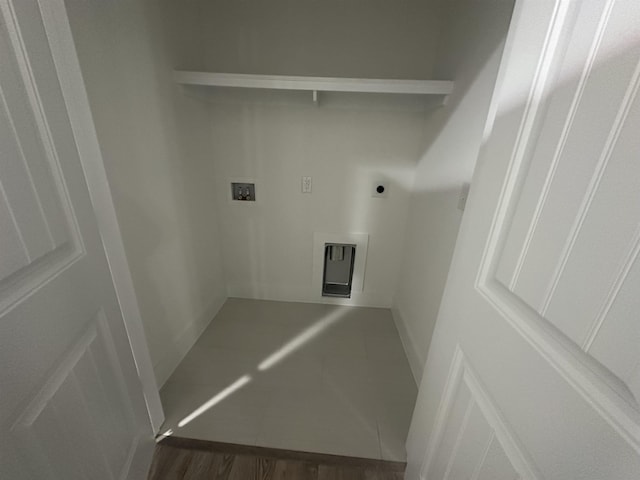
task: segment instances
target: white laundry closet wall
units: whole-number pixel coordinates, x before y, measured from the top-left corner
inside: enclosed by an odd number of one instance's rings
[[[69,14],[158,382],[162,385],[228,296],[297,301],[327,301],[313,283],[313,233],[370,234],[363,290],[342,303],[392,307],[416,379],[421,375],[461,217],[457,208],[460,186],[471,179],[512,1],[331,0],[323,1],[212,0],[111,2],[66,0]],[[309,92],[276,92],[175,86],[172,69],[294,75],[455,80],[454,92],[445,107],[437,106],[438,97],[321,93],[319,106],[313,105]],[[258,201],[255,205],[232,205],[228,199],[231,178],[255,179]],[[386,198],[371,197],[375,180],[385,180],[389,191]],[[313,177],[312,194],[301,194],[301,176]]]
[[[157,380],[162,385],[216,313],[226,298],[220,258],[220,240],[213,207],[215,195],[210,183],[212,165],[207,108],[203,102],[183,94],[172,80],[172,68],[179,62],[193,63],[202,57],[197,48],[201,42],[197,11],[186,3],[171,1],[139,1],[115,2],[67,0],[66,4],[120,226]]]
[[[447,277],[463,212],[459,208],[462,186],[470,182],[483,138],[487,114],[513,6],[513,0],[478,1],[474,0],[458,0],[449,3],[442,16],[442,32],[434,75],[454,79],[454,90],[446,106],[430,116],[426,130],[428,137],[427,146],[416,167],[401,271],[392,309],[416,382],[421,378]]]
[[[229,296],[307,302],[336,302],[357,305],[390,307],[399,272],[409,206],[409,192],[416,164],[423,152],[427,118],[433,111],[433,99],[425,96],[385,96],[362,94],[320,93],[319,107],[312,104],[311,93],[211,89],[207,95],[211,103],[211,130],[218,213],[222,237],[223,261]],[[440,9],[437,3],[413,0],[399,2],[379,1],[247,1],[215,0],[203,4],[206,71],[222,72],[375,78],[431,79],[437,44]],[[349,234],[362,233],[370,234],[363,292],[352,292],[350,300],[322,297],[313,267],[313,233]],[[233,178],[248,178],[256,180],[256,205],[233,205],[227,199]],[[387,179],[388,198],[372,198],[374,180]],[[301,176],[312,176],[312,194],[301,193]]]

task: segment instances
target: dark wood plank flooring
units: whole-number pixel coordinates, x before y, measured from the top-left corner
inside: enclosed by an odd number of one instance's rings
[[[156,447],[153,462],[147,480],[387,480],[403,480],[405,463],[291,451],[258,447],[254,447],[173,437],[166,437]]]

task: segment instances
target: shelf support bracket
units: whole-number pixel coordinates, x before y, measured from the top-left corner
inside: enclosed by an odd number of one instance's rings
[[[318,106],[319,104],[319,95],[317,90],[313,90],[312,93],[312,98],[315,105]]]

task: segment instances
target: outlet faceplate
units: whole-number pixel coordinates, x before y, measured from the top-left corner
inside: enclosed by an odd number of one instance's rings
[[[301,185],[302,193],[311,193],[312,191],[312,177],[310,176],[303,176],[301,181]]]

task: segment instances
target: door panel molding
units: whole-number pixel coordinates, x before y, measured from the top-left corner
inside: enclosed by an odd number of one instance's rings
[[[546,87],[552,76],[554,60],[569,13],[569,2],[556,1],[550,27],[540,48],[542,54],[535,69],[532,73],[532,82],[527,87],[526,98],[523,109],[523,114],[517,131],[514,146],[509,159],[507,173],[500,194],[496,211],[491,226],[489,237],[483,253],[478,278],[475,284],[482,284],[484,279],[495,277],[498,266],[499,255],[504,249],[505,236],[503,232],[512,219],[514,207],[513,199],[517,198],[524,171],[529,145],[534,132],[539,114],[544,105]],[[515,271],[520,270],[517,266]]]
[[[102,167],[97,140],[91,152],[79,149],[80,137],[71,118],[77,119],[77,108],[84,112],[85,129],[93,125],[86,96],[62,0],[0,0],[0,55],[5,60],[0,71],[0,149],[3,158],[0,185],[0,242],[6,246],[0,259],[0,329],[4,344],[0,383],[7,387],[0,397],[1,422],[8,441],[2,443],[0,475],[8,478],[111,479],[136,478],[143,475],[151,460],[153,436],[132,351],[111,276],[109,260],[105,255],[103,230],[99,230],[93,198],[87,187],[87,178],[98,179],[108,188],[103,170],[87,169],[87,164],[98,163]],[[146,346],[136,350],[138,360],[150,362]],[[68,62],[61,69],[60,56]]]
[[[117,218],[94,123],[65,7],[64,0],[37,0],[46,34],[57,73],[74,137],[76,147],[80,157],[100,235],[111,273],[138,373],[142,386],[147,409],[154,433],[158,433],[164,421],[164,413],[160,400],[159,391],[149,353],[139,308]]]
[[[640,411],[633,395],[625,384],[593,358],[589,356],[553,326],[541,318],[539,314],[513,294],[497,281],[493,280],[478,286],[478,290],[482,295],[523,338],[586,400],[590,403],[599,414],[633,447],[636,452],[640,453]]]
[[[640,87],[640,61],[638,63],[616,116],[615,122],[609,133],[605,147],[599,159],[588,186],[587,191],[582,200],[577,216],[562,252],[560,260],[553,274],[552,279],[542,305],[541,315],[545,317],[569,258],[572,252],[577,239],[581,231],[590,208],[601,184],[605,171],[611,160],[613,152],[629,114]]]
[[[436,457],[443,444],[446,431],[450,425],[454,408],[464,388],[469,390],[469,398],[465,403],[465,411],[462,422],[456,435],[456,440],[443,478],[446,479],[452,468],[451,464],[462,441],[471,412],[474,406],[478,408],[489,427],[482,447],[478,449],[478,460],[473,469],[473,478],[479,478],[487,460],[488,454],[496,440],[512,467],[519,477],[528,480],[535,480],[543,478],[530,458],[523,445],[512,430],[470,363],[459,345],[457,344],[434,423],[434,427],[430,436],[424,462],[420,470],[420,479],[425,480],[434,480],[432,471]]]
[[[55,366],[45,377],[36,391],[15,416],[10,432],[20,444],[25,464],[33,464],[34,473],[45,472],[53,465],[60,465],[55,456],[64,455],[60,458],[73,458],[79,442],[83,442],[83,458],[76,458],[76,465],[65,471],[58,471],[59,478],[74,478],[80,472],[88,478],[102,478],[106,475],[114,479],[126,478],[141,437],[137,427],[133,406],[129,397],[114,343],[104,311],[101,309],[87,324],[86,328]],[[128,425],[129,431],[120,430],[115,426]],[[100,418],[107,408],[109,418]],[[106,445],[118,446],[107,452]],[[107,359],[110,371],[103,370]],[[112,428],[105,431],[105,423],[110,424]],[[131,439],[128,444],[122,445],[122,440]],[[96,355],[102,357],[99,362],[94,361]],[[84,420],[80,424],[76,423],[79,416]],[[74,434],[73,428],[83,428]],[[102,365],[102,369],[95,369],[96,364]],[[118,398],[112,397],[115,390]],[[52,471],[45,475],[50,478]],[[85,428],[89,424],[94,428]]]
[[[408,444],[409,477],[437,480],[454,471],[455,456],[462,454],[476,404],[499,440],[499,451],[490,436],[479,435],[475,453],[466,462],[503,455],[510,459],[504,474],[489,476],[479,466],[471,473],[450,478],[542,478],[574,478],[582,476],[631,479],[640,465],[640,406],[640,382],[637,313],[640,303],[637,291],[640,280],[640,205],[636,200],[640,185],[640,164],[636,161],[640,146],[637,130],[640,120],[639,74],[640,44],[640,4],[631,0],[607,0],[600,2],[518,0],[516,4],[476,171],[429,353]]]
[[[593,70],[597,54],[605,32],[615,0],[608,0],[594,36],[594,40],[588,52],[586,61],[581,73],[573,99],[563,126],[559,141],[553,155],[548,172],[541,189],[541,193],[535,207],[532,219],[521,247],[508,286],[511,291],[515,290],[523,264],[526,258],[543,209],[546,204],[551,186],[556,176],[557,168],[563,153],[581,101],[584,93],[587,82]]]
[[[6,122],[4,133],[12,132],[8,138],[3,139],[4,146],[8,149],[0,192],[12,221],[16,233],[21,240],[24,260],[14,268],[7,270],[0,280],[0,316],[20,302],[25,296],[45,285],[84,256],[86,252],[78,224],[75,217],[59,159],[42,101],[39,95],[31,65],[14,9],[11,2],[1,1],[0,6],[5,28],[0,41],[8,63],[14,63],[16,69],[4,68],[2,75],[3,85],[0,89],[0,121]],[[38,245],[33,244],[34,232],[41,232]],[[5,252],[13,256],[19,252]]]
[[[584,341],[581,346],[585,352],[589,352],[604,324],[611,309],[631,271],[637,260],[640,253],[640,226],[639,226],[632,240],[629,250],[625,256],[620,268],[601,308],[589,329]]]
[[[70,198],[69,192],[63,179],[62,168],[49,123],[44,113],[45,109],[36,84],[35,78],[20,27],[17,20],[13,5],[10,1],[2,0],[0,6],[5,22],[6,30],[13,47],[14,58],[19,68],[22,86],[31,106],[29,114],[33,116],[37,129],[37,136],[44,150],[44,156],[49,168],[49,172],[57,194],[56,199],[60,202],[67,224],[65,225],[68,236],[65,240],[73,243],[76,248],[84,252],[85,248]],[[52,237],[53,248],[60,246],[62,242]],[[44,216],[50,233],[53,227]],[[7,106],[7,113],[11,112],[3,95],[3,104]],[[26,157],[22,154],[22,161],[28,165]],[[37,199],[42,209],[47,208]],[[27,165],[27,171],[32,171]],[[15,132],[16,138],[20,136]],[[34,178],[30,175],[32,183]]]
[[[509,234],[522,193],[532,155],[532,144],[539,140],[537,129],[552,97],[554,81],[558,76],[556,58],[565,53],[563,43],[567,42],[566,34],[577,17],[571,2],[557,1],[548,32],[541,47],[536,47],[542,52],[532,80],[528,85],[515,138],[515,146],[506,164],[506,171],[475,283],[475,288],[542,357],[555,368],[635,450],[640,454],[640,406],[626,382],[590,353],[590,349],[636,260],[640,250],[640,226],[636,229],[609,288],[603,292],[604,301],[593,320],[587,324],[583,341],[572,338],[547,317],[549,306],[587,216],[630,112],[636,101],[640,82],[640,62],[634,65],[603,147],[596,161],[584,194],[578,203],[577,212],[541,305],[537,308],[516,291],[521,271],[559,165],[562,160],[568,136],[574,124],[580,106],[614,10],[621,2],[609,0],[602,8],[593,40],[584,58],[578,82],[546,175],[540,189],[526,234],[518,245],[520,249],[512,271],[499,271]],[[523,75],[512,71],[504,73],[523,80]]]
[[[0,316],[8,312],[28,296],[39,289],[44,287],[84,257],[85,252],[74,248],[68,244],[64,244],[49,252],[35,261],[22,267],[8,276],[0,279]]]

